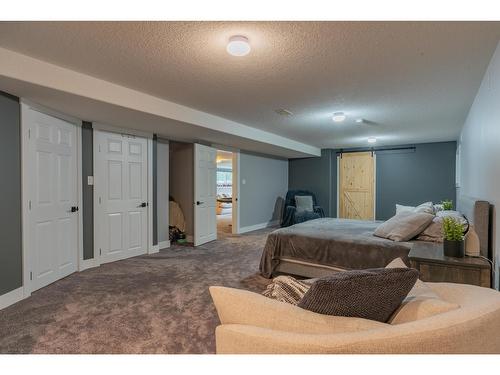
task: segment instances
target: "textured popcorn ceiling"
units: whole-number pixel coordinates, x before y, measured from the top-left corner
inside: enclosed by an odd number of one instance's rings
[[[404,22],[393,23],[387,22],[164,22],[156,23],[118,22],[88,22],[66,23],[42,22],[12,23],[2,22],[0,26],[0,46],[43,60],[251,126],[319,147],[340,147],[366,145],[367,136],[377,136],[380,144],[391,144],[449,140],[456,139],[477,91],[485,70],[500,37],[500,23]],[[248,56],[239,58],[228,55],[224,50],[228,37],[240,33],[250,39],[252,50]],[[343,124],[334,124],[330,116],[337,111],[344,111],[349,117]],[[275,111],[278,107],[290,110],[294,116],[280,116]],[[355,124],[354,119],[360,117],[369,120],[363,124]]]

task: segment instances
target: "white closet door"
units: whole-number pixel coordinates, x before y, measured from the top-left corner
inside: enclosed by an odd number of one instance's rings
[[[204,145],[194,144],[194,199],[195,207],[194,212],[195,216],[194,225],[194,245],[197,246],[215,240],[217,236],[216,211],[216,159],[217,153],[215,149]]]
[[[31,291],[41,288],[76,271],[78,255],[78,231],[77,142],[77,126],[62,120],[28,108],[23,114],[23,119],[29,127],[29,135],[26,165],[28,169],[28,181],[23,182],[29,184],[29,229],[27,249],[31,271]]]
[[[99,253],[101,263],[111,262],[147,253],[147,140],[143,138],[102,131],[95,131],[97,150],[95,164],[95,190],[98,201],[98,209],[95,216]]]

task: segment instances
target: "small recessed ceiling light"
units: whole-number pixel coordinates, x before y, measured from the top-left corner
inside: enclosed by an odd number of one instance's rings
[[[332,120],[335,122],[342,122],[346,119],[346,115],[342,112],[337,112],[333,114]]]
[[[378,140],[374,137],[370,137],[367,139],[368,143],[376,143],[377,141]]]
[[[364,121],[364,119],[363,118],[359,118],[354,121],[357,123],[363,123]]]
[[[228,53],[234,56],[238,56],[238,57],[247,55],[250,51],[251,49],[248,38],[244,36],[238,36],[240,35],[236,36],[233,36],[230,38],[228,43],[226,49]]]

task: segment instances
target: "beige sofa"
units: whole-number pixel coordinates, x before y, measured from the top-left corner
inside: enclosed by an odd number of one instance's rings
[[[460,305],[458,309],[423,319],[401,324],[394,325],[363,319],[320,315],[286,303],[276,301],[255,293],[236,289],[220,287],[211,287],[210,291],[218,312],[221,324],[216,330],[216,341],[217,353],[500,353],[500,293],[494,290],[468,285],[444,283],[427,283],[443,300]]]

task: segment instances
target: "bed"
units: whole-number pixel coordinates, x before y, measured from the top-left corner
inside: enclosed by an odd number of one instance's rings
[[[262,255],[260,265],[260,272],[265,278],[270,278],[278,274],[289,274],[307,277],[321,277],[336,271],[350,269],[360,269],[384,267],[392,260],[400,256],[408,265],[410,253],[413,249],[429,251],[438,251],[443,244],[424,241],[397,242],[373,236],[373,232],[382,221],[366,221],[330,218],[321,218],[287,227],[278,229],[269,234]],[[476,230],[480,236],[482,255],[491,259],[489,252],[489,203],[484,201],[476,201],[467,204],[465,213],[471,223],[475,223]]]

